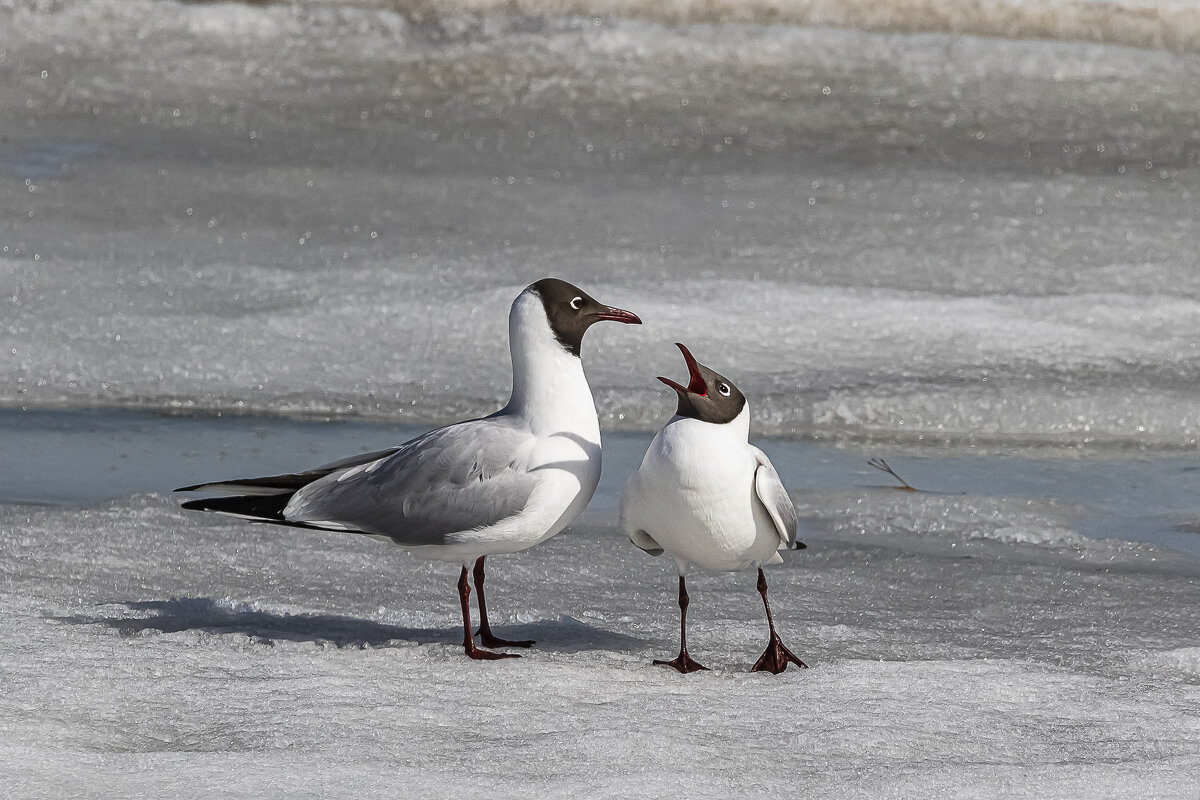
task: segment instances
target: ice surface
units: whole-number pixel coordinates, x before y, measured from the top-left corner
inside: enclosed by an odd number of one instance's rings
[[[992,453],[978,448],[963,452],[895,446],[885,449],[754,437],[770,457],[809,519],[823,527],[854,534],[901,535],[910,544],[929,533],[956,535],[960,544],[976,539],[1041,543],[1057,550],[1111,549],[1136,540],[1200,557],[1200,470],[1193,455],[1155,452],[1062,451],[1056,447]],[[0,503],[92,505],[136,493],[157,492],[222,478],[277,474],[312,468],[354,454],[394,446],[426,431],[424,427],[347,419],[316,421],[246,415],[196,417],[135,411],[93,410],[0,410]],[[604,436],[604,472],[588,512],[607,525],[616,517],[623,481],[636,469],[651,438],[651,433],[607,431]],[[867,456],[883,453],[917,493],[898,492],[899,481],[868,466]]]
[[[414,21],[387,11],[321,4],[253,6],[93,1],[6,7],[0,33],[3,107],[21,110],[0,120],[0,193],[13,213],[0,220],[0,274],[8,300],[0,335],[0,402],[27,405],[113,405],[401,416],[430,424],[491,411],[508,395],[505,307],[524,284],[549,273],[575,280],[606,301],[635,309],[648,323],[639,329],[596,328],[584,353],[606,424],[650,430],[657,423],[662,394],[652,376],[680,369],[670,342],[680,340],[747,391],[761,432],[890,440],[1061,441],[1191,446],[1199,433],[1196,329],[1200,298],[1192,235],[1197,196],[1196,55],[1106,46],[933,35],[899,36],[784,26],[661,26],[642,21],[480,15],[460,30],[447,15]]]
[[[525,555],[493,560],[489,596],[501,633],[540,640],[521,660],[477,664],[462,657],[453,568],[416,561],[397,548],[351,537],[248,525],[181,513],[164,497],[144,496],[85,510],[0,506],[0,598],[6,623],[0,650],[5,690],[0,700],[0,785],[7,797],[211,796],[359,796],[395,792],[414,797],[540,795],[557,797],[788,794],[816,797],[1045,797],[1192,797],[1200,771],[1196,629],[1200,629],[1195,564],[1144,548],[1046,559],[1042,547],[984,541],[958,547],[934,534],[920,551],[830,531],[768,575],[780,632],[813,668],[773,677],[746,673],[766,639],[753,573],[697,574],[690,579],[690,649],[714,671],[685,677],[649,664],[678,647],[673,569],[631,547],[612,527],[583,524]]]
[[[520,556],[492,559],[488,592],[499,633],[540,642],[518,662],[474,663],[462,656],[454,568],[416,560],[399,549],[354,536],[292,530],[182,512],[164,495],[128,495],[97,503],[105,493],[318,463],[340,453],[387,444],[410,431],[386,425],[41,411],[0,416],[7,444],[29,454],[16,484],[0,480],[0,498],[22,490],[30,500],[85,502],[84,506],[0,505],[0,610],[7,622],[0,643],[0,791],[7,796],[357,796],[396,792],[415,797],[512,795],[639,797],[677,792],[729,796],[805,792],[806,796],[1191,797],[1200,771],[1198,558],[1120,539],[1097,539],[1095,517],[1117,520],[1125,536],[1139,514],[1161,512],[1155,532],[1183,517],[1194,469],[1187,458],[1134,459],[896,454],[892,465],[922,492],[904,492],[850,451],[812,443],[762,441],[793,491],[809,547],[768,572],[775,615],[787,642],[813,667],[772,677],[745,672],[765,643],[765,627],[752,573],[690,575],[690,649],[715,671],[685,677],[649,664],[678,647],[673,568],[631,546],[615,528],[617,490],[647,444],[644,433],[606,436],[606,475],[593,505],[569,531]],[[3,453],[0,474],[18,474],[17,455]]]
[[[1200,272],[1195,269],[1200,103],[1194,3],[969,3],[587,3],[434,0],[427,3],[194,3],[142,0],[0,1],[0,403],[39,416],[0,419],[0,499],[52,503],[0,506],[0,794],[5,797],[674,796],[1194,798],[1200,774],[1195,442],[1200,433]],[[508,396],[505,309],[524,284],[556,274],[644,317],[644,327],[597,326],[583,348],[606,434],[606,482],[582,521],[540,548],[493,564],[488,587],[500,633],[540,640],[524,659],[482,665],[462,658],[453,571],[357,538],[269,528],[181,513],[163,493],[173,485],[342,456],[331,436],[288,452],[272,423],[238,423],[236,445],[208,419],[116,426],[105,407],[373,418],[424,426],[491,411]],[[683,677],[649,665],[678,646],[673,571],[624,542],[613,526],[616,486],[672,404],[653,376],[684,374],[673,340],[736,381],[749,398],[762,441],[798,502],[810,547],[768,575],[783,637],[814,668],[774,677],[744,673],[766,641],[751,573],[691,576],[691,650],[714,672]],[[898,492],[863,462],[882,453],[923,493]],[[786,11],[853,30],[784,25]],[[348,451],[385,446],[357,427]]]

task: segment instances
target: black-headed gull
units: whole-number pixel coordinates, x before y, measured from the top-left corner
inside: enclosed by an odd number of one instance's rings
[[[697,362],[683,344],[677,344],[685,357],[690,376],[688,387],[662,377],[658,378],[678,394],[678,410],[653,439],[639,467],[625,484],[620,511],[621,526],[634,544],[654,556],[667,552],[674,558],[679,574],[678,596],[681,613],[680,654],[672,661],[654,661],[686,673],[706,668],[687,654],[686,614],[689,601],[684,574],[691,565],[714,570],[731,571],[755,568],[770,630],[769,644],[752,671],[782,672],[789,663],[807,666],[781,643],[773,622],[762,565],[782,563],[779,548],[801,549],[805,546],[797,540],[798,515],[771,462],[762,451],[748,443],[749,411],[745,397],[731,381]]]
[[[463,619],[465,652],[474,659],[510,657],[474,646],[469,605],[468,568],[472,563],[480,611],[480,638],[485,647],[532,645],[504,640],[491,634],[484,595],[484,559],[489,555],[521,551],[552,537],[570,523],[589,503],[601,475],[601,437],[594,400],[580,360],[581,339],[592,324],[606,320],[639,325],[640,319],[630,312],[602,304],[577,287],[559,279],[545,278],[527,287],[513,302],[508,320],[514,383],[509,403],[494,414],[441,428],[389,449],[353,456],[312,470],[284,475],[197,484],[177,491],[237,492],[233,495],[185,502],[184,509],[220,512],[263,522],[368,535],[403,546],[419,557],[462,563],[458,584]]]

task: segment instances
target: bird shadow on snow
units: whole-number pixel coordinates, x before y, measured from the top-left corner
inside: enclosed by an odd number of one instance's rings
[[[381,647],[398,640],[420,644],[444,644],[461,645],[461,627],[437,628],[406,627],[341,615],[271,612],[205,598],[172,598],[167,600],[128,601],[108,606],[126,609],[134,614],[56,617],[55,621],[66,624],[107,626],[123,636],[143,636],[154,632],[166,634],[193,631],[216,635],[245,635],[256,643],[271,646],[280,641],[331,644],[339,648]],[[640,648],[648,644],[644,640],[599,628],[565,615],[553,620],[541,620],[526,624],[494,626],[497,635],[536,640],[540,649],[555,652]]]

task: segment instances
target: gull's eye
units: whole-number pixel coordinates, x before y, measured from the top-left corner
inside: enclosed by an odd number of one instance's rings
[[[579,310],[583,303],[583,298],[578,296],[573,298],[570,302],[570,307],[574,310]]]
[[[719,383],[717,387],[717,391],[721,396],[726,397],[730,396],[731,392],[730,385],[723,383]]]

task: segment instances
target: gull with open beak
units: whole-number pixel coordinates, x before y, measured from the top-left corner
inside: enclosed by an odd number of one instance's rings
[[[770,631],[768,646],[751,671],[782,672],[790,663],[807,666],[783,644],[774,626],[762,565],[783,563],[777,550],[805,548],[797,539],[798,517],[791,501],[767,455],[748,443],[749,409],[745,397],[731,381],[697,362],[685,346],[678,343],[690,371],[687,387],[667,378],[658,378],[678,394],[677,412],[654,437],[639,467],[625,484],[620,511],[621,527],[636,546],[654,555],[670,553],[679,572],[678,597],[681,613],[680,654],[672,661],[654,661],[685,673],[703,669],[687,652],[686,623],[689,600],[684,574],[691,565],[718,571],[758,569],[757,587],[764,604]]]

